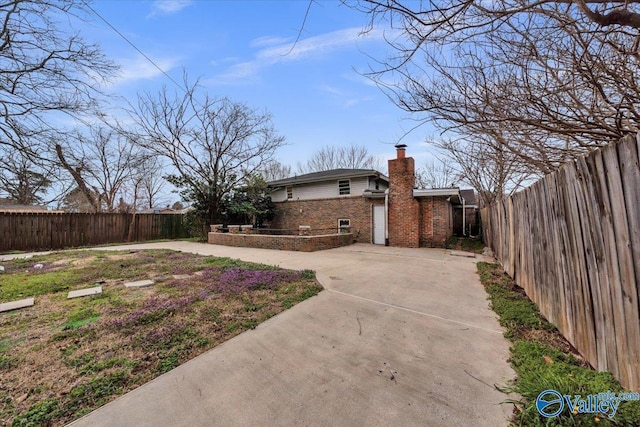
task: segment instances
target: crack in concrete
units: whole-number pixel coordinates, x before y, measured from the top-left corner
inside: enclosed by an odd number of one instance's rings
[[[428,317],[463,325],[468,327],[502,335],[503,331],[486,328],[460,321],[439,316],[427,313],[422,312],[408,308],[371,299],[347,293],[343,292],[333,289],[325,289],[326,291],[343,295],[373,303],[397,309]]]

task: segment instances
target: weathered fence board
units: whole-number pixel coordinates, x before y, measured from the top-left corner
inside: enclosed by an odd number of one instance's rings
[[[0,213],[0,252],[16,250],[39,250],[58,249],[112,243],[126,242],[129,235],[129,231],[132,221],[132,214],[106,213]],[[183,215],[173,214],[135,214],[133,241],[141,241],[166,238],[176,238],[187,237],[183,222]]]
[[[640,138],[626,137],[621,141],[594,152],[589,156],[567,164],[526,189],[481,211],[485,241],[506,270],[539,307],[541,311],[596,369],[610,371],[627,388],[640,391]]]

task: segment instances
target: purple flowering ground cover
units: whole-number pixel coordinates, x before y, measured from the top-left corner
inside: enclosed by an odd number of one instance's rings
[[[322,290],[312,271],[292,271],[225,258],[217,258],[161,250],[157,251],[85,251],[61,252],[42,257],[3,262],[6,271],[0,278],[0,303],[33,296],[37,303],[31,308],[0,314],[0,426],[63,425],[166,372],[247,329],[255,328],[258,324]],[[104,293],[90,297],[66,300],[67,291],[100,285]],[[157,283],[148,288],[126,289],[123,285],[126,281],[152,279]],[[189,274],[189,279],[175,280],[172,275]]]

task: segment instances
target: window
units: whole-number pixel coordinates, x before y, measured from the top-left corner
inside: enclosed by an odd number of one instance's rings
[[[293,190],[292,186],[288,186],[286,187],[287,199],[293,199]]]
[[[338,219],[338,233],[345,232],[349,232],[350,224],[350,219]]]
[[[350,181],[348,180],[340,180],[339,179],[338,184],[339,195],[350,195]]]

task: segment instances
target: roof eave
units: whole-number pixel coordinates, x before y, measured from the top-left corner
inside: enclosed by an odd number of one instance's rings
[[[448,196],[459,196],[459,189],[455,188],[446,188],[442,189],[413,189],[413,197],[427,197]]]
[[[315,178],[290,178],[269,182],[267,186],[274,188],[297,184],[304,184],[321,182],[334,181],[340,179],[367,177],[373,176],[382,179],[388,183],[389,178],[381,173],[372,171],[365,173],[361,172],[359,173],[351,173],[337,174],[329,177]]]

